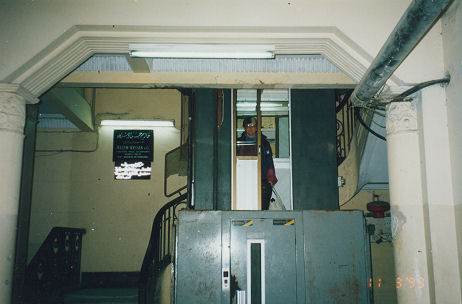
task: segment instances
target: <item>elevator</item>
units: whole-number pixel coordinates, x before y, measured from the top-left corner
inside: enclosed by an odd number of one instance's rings
[[[177,231],[174,295],[175,303],[237,303],[242,304],[269,303],[370,303],[372,290],[369,285],[371,276],[369,246],[362,211],[181,211],[179,218],[179,223]]]

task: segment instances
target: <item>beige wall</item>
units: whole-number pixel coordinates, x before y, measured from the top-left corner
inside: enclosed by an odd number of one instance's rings
[[[375,243],[371,243],[371,249],[372,267],[374,282],[374,304],[393,304],[397,302],[396,293],[396,278],[394,268],[393,245],[389,242],[383,242],[379,244]],[[341,206],[341,210],[363,210],[366,215],[367,213],[367,203],[372,201],[372,196],[373,192],[368,190],[361,190],[354,198],[347,202],[342,202],[346,205]],[[388,190],[375,190],[374,193],[379,196],[379,200],[389,202],[389,194]],[[381,279],[381,283],[379,286],[379,277]]]
[[[77,25],[90,26],[104,25],[109,27],[113,33],[117,33],[120,27],[127,26],[135,33],[141,29],[147,31],[153,27],[164,29],[171,27],[198,27],[208,31],[213,31],[220,27],[228,27],[234,29],[254,27],[255,31],[271,28],[294,28],[294,32],[311,31],[315,32],[327,27],[335,28],[345,35],[348,41],[355,50],[370,58],[374,57],[411,1],[394,0],[388,1],[386,6],[377,1],[361,0],[351,2],[342,0],[282,1],[273,0],[267,1],[258,0],[254,1],[239,0],[230,2],[222,1],[199,0],[192,2],[185,0],[163,1],[139,0],[135,1],[115,0],[100,0],[89,2],[84,0],[66,1],[13,1],[3,0],[1,4],[0,17],[0,25],[2,32],[0,43],[0,82],[20,82],[29,75],[21,75],[26,71],[30,76],[29,68],[36,65],[39,69],[41,59],[47,54],[51,54],[63,40],[63,34]],[[428,79],[441,74],[442,60],[433,54],[441,53],[440,25],[436,25],[427,35],[410,55],[395,74],[406,82],[415,82]],[[223,37],[224,41],[245,41],[245,35],[237,32],[228,38]],[[160,40],[169,41],[168,34]],[[195,38],[193,31],[190,38]],[[68,44],[59,47],[65,48]]]
[[[83,239],[82,271],[139,271],[149,238],[153,219],[157,211],[162,205],[170,200],[163,196],[164,154],[180,144],[180,92],[173,90],[96,89],[96,109],[97,121],[104,118],[121,119],[162,118],[175,120],[175,127],[154,128],[154,160],[152,164],[152,176],[150,180],[116,181],[113,175],[114,165],[112,161],[113,127],[98,127],[99,138],[98,147],[95,152],[86,153],[68,152],[63,153],[49,152],[36,153],[30,240],[30,256],[34,253],[53,226],[66,226],[84,228],[88,231]],[[69,149],[90,150],[95,147],[97,137],[96,133],[84,132],[52,132],[48,131],[39,131],[37,141],[37,150]]]

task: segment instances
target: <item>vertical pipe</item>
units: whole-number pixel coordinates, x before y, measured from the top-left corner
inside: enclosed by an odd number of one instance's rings
[[[215,102],[213,103],[214,107],[214,112],[213,110],[212,115],[214,114],[216,118],[215,128],[213,128],[213,210],[218,210],[218,170],[218,131],[221,126],[222,102],[222,96],[217,96],[223,92],[220,88],[218,91],[217,89],[215,94],[216,98]],[[221,109],[220,111],[217,109]]]
[[[194,122],[195,112],[195,96],[191,91],[190,93],[188,103],[188,181],[187,185],[188,201],[188,207],[193,209],[195,205],[194,202],[195,198],[194,191],[194,170],[195,172],[194,166],[195,162],[194,161],[195,156],[194,155],[194,141],[195,143],[194,134],[195,134],[194,130],[195,126]]]
[[[236,138],[236,131],[237,125],[236,127],[237,116],[236,112],[237,94],[237,89],[233,89],[232,96],[232,133],[233,131],[232,139],[232,147],[233,151],[232,158],[233,167],[232,172],[233,179],[232,184],[232,201],[233,199],[232,206],[232,210],[237,210],[237,206],[236,197],[237,193],[236,188]]]
[[[352,135],[353,129],[352,131],[351,122],[351,114],[350,101],[349,99],[346,105],[347,109],[346,115],[347,119],[347,127],[348,136],[347,140],[348,154],[350,150],[350,139]]]
[[[342,109],[341,115],[342,119],[341,123],[342,123],[342,133],[341,150],[341,154],[343,159],[345,159],[347,155],[346,146],[346,141],[348,129],[347,131],[348,126],[345,122],[345,113],[346,113],[345,109],[347,105],[345,105]]]
[[[166,232],[166,227],[167,219],[166,214],[164,214],[163,221],[162,225],[163,225],[162,229],[163,233],[162,248],[162,254],[161,258],[162,260],[165,256],[166,254],[166,237],[167,239]]]
[[[351,146],[351,142],[356,124],[356,122],[354,114],[354,110],[350,99],[348,102],[348,112],[350,124],[350,132],[349,145],[349,149]]]
[[[258,157],[258,166],[257,164],[258,172],[258,188],[257,186],[258,192],[258,209],[256,210],[262,210],[263,206],[262,205],[262,190],[261,192],[262,186],[262,177],[261,166],[262,162],[261,151],[261,130],[262,126],[261,121],[261,101],[262,89],[257,89],[257,101],[256,105],[257,115],[257,145],[258,149],[257,153]]]
[[[162,221],[160,221],[159,224],[159,245],[157,249],[157,256],[155,260],[154,260],[155,262],[160,261],[160,260],[162,256]]]
[[[171,206],[168,210],[168,230],[167,237],[168,235],[167,241],[167,245],[168,255],[172,254],[171,253],[171,245],[170,247],[171,241],[171,229],[172,221],[171,214],[172,208]]]

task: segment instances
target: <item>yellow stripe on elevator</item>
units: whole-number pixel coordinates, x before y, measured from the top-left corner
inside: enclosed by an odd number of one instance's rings
[[[253,220],[248,219],[244,219],[242,220],[232,220],[232,225],[235,226],[239,226],[248,227],[253,226]]]
[[[295,222],[295,219],[273,219],[273,225],[282,226],[293,226]]]

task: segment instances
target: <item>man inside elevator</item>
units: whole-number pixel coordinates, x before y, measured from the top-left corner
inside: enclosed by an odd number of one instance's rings
[[[268,210],[270,201],[272,194],[272,188],[277,182],[272,155],[271,147],[265,135],[261,134],[261,188],[262,210]],[[246,117],[243,122],[244,131],[242,134],[237,140],[243,142],[256,143],[250,146],[244,145],[239,148],[238,155],[249,155],[246,150],[252,147],[256,148],[257,142],[257,119],[253,117]]]

